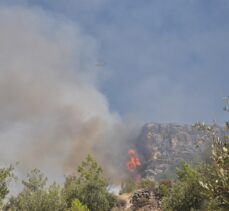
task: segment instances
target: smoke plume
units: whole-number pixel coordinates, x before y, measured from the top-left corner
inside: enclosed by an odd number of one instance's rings
[[[107,100],[97,87],[99,73],[96,69],[97,46],[93,38],[82,32],[80,27],[61,17],[55,17],[38,8],[34,9],[15,7],[1,7],[0,12],[0,59],[1,63],[0,72],[0,160],[6,163],[19,161],[21,171],[27,171],[35,167],[47,170],[49,175],[63,174],[74,171],[76,166],[89,152],[96,157],[109,175],[115,174],[119,168],[123,168],[127,144],[135,135],[130,127],[123,123],[118,115],[110,112]]]

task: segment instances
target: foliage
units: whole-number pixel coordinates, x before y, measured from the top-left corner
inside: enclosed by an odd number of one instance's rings
[[[200,178],[199,183],[202,187],[202,191],[204,195],[208,198],[208,203],[207,210],[229,210],[229,144],[228,140],[229,140],[228,136],[226,135],[222,137],[217,136],[215,132],[211,130],[208,136],[212,141],[211,157],[212,163],[203,165],[200,171]],[[229,129],[227,125],[225,126]]]
[[[137,181],[132,178],[129,178],[127,179],[122,183],[121,188],[120,194],[126,193],[130,193],[137,189],[154,189],[155,187],[155,181],[149,178],[144,178],[139,181]]]
[[[64,194],[68,207],[69,207],[74,199],[78,199],[84,204],[92,211],[98,211],[96,210],[105,211],[110,210],[114,206],[116,202],[116,198],[112,194],[108,193],[106,187],[107,187],[107,183],[105,179],[102,174],[102,169],[92,157],[89,154],[86,159],[78,168],[78,176],[71,176],[66,178],[64,189]]]
[[[172,181],[167,179],[168,180],[164,180],[160,181],[158,188],[159,194],[161,198],[168,196],[170,191],[172,187]]]
[[[123,183],[122,182],[120,194],[126,193],[130,193],[137,189],[137,185],[135,181],[131,178],[126,179]]]
[[[202,132],[203,136],[201,137],[201,141],[198,140],[198,144],[203,143],[211,144],[210,154],[208,158],[205,162],[200,164],[197,170],[192,169],[186,163],[182,170],[177,170],[178,180],[172,188],[171,193],[164,198],[163,203],[163,207],[167,210],[194,210],[198,209],[212,211],[218,210],[223,211],[229,210],[229,136],[227,135],[229,130],[229,123],[226,121],[226,130],[223,136],[219,134],[215,131],[214,127],[205,125],[204,123],[198,123],[193,126]]]
[[[24,185],[24,189],[15,197],[12,197],[9,202],[4,208],[4,210],[19,211],[29,211],[33,210],[40,211],[64,211],[65,205],[65,204],[62,198],[61,192],[61,188],[56,184],[51,185],[46,191],[45,187],[47,180],[47,179],[39,170],[35,169],[34,168],[27,176],[27,180],[23,180],[22,183]]]
[[[203,136],[197,141],[197,145],[201,150],[201,143],[207,143],[210,148],[203,148],[207,153],[203,153],[202,159],[204,163],[200,163],[197,167],[193,168],[186,163],[176,170],[177,179],[173,182],[170,180],[161,180],[157,188],[155,188],[155,182],[149,179],[143,179],[137,182],[133,179],[127,179],[122,185],[121,193],[130,193],[137,189],[149,189],[154,191],[154,193],[158,193],[159,198],[155,198],[155,202],[147,200],[143,197],[138,200],[139,205],[151,205],[157,202],[162,198],[162,206],[165,211],[192,211],[197,210],[216,211],[224,211],[229,210],[229,138],[228,134],[229,128],[229,122],[226,122],[226,130],[224,134],[217,134],[213,126],[208,126],[202,123],[197,123],[194,127],[198,129]],[[88,155],[78,168],[77,175],[67,177],[63,189],[55,183],[46,188],[47,178],[38,169],[34,169],[27,175],[27,179],[22,181],[23,189],[17,196],[11,197],[5,205],[2,204],[9,192],[8,186],[10,179],[14,178],[12,166],[0,169],[0,210],[17,211],[89,211],[108,211],[115,207],[118,209],[125,206],[126,201],[118,201],[117,197],[107,191],[107,180],[104,178],[102,169],[94,159]],[[227,105],[224,110],[228,112],[229,108]]]
[[[68,208],[70,208],[72,204],[72,201],[78,198],[79,196],[79,192],[77,182],[77,177],[75,176],[68,176],[65,181],[64,187],[63,190],[63,196],[65,201]]]
[[[68,211],[89,211],[89,210],[86,205],[83,205],[78,199],[74,199],[72,202],[70,210],[69,208]]]
[[[168,169],[167,169],[161,173],[159,173],[159,174],[155,176],[155,180],[157,181],[161,180],[172,179],[172,180],[176,178],[176,168],[179,167],[180,167],[180,162],[178,162],[168,167]]]
[[[189,164],[184,163],[182,169],[177,169],[177,173],[178,179],[175,185],[173,186],[169,195],[163,199],[163,207],[165,210],[172,211],[188,211],[192,209],[200,209],[203,203],[203,197],[200,192],[201,188],[201,187],[198,182],[198,176],[197,172],[188,165]]]
[[[3,201],[8,193],[9,193],[8,184],[10,180],[14,177],[12,172],[13,168],[11,165],[10,167],[6,168],[1,168],[0,171],[0,209],[3,205]]]
[[[141,179],[139,186],[139,188],[144,189],[154,189],[156,185],[154,180],[153,180],[149,178],[145,178]]]
[[[37,192],[35,191],[42,190],[45,186],[47,181],[47,177],[44,177],[43,173],[38,170],[39,169],[34,169],[29,173],[27,175],[28,180],[23,180],[22,183],[24,185],[25,189],[26,189],[32,192]]]
[[[117,206],[118,200],[117,196],[111,193],[107,192],[106,193],[106,197],[108,201],[109,205],[109,209],[114,207]]]

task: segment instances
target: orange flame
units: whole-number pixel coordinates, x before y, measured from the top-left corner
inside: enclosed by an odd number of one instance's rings
[[[139,158],[138,158],[136,153],[135,150],[131,149],[128,150],[129,158],[127,163],[127,167],[129,171],[133,171],[139,167],[140,165],[141,167],[141,163]]]

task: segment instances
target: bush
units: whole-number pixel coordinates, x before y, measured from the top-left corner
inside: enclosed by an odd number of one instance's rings
[[[158,188],[159,194],[161,198],[168,196],[170,191],[172,187],[172,181],[167,179],[168,180],[164,180],[160,181]]]
[[[188,164],[184,163],[182,169],[177,169],[177,173],[178,179],[176,183],[172,188],[170,194],[165,197],[162,202],[162,207],[163,205],[164,210],[171,211],[188,211],[192,209],[201,209],[204,200],[202,195],[201,194],[201,186],[199,185],[197,172],[188,165]]]
[[[137,189],[137,186],[135,181],[131,178],[130,178],[128,179],[127,179],[122,183],[121,188],[120,194],[126,193],[130,193]]]
[[[145,178],[141,180],[140,183],[139,188],[144,189],[148,189],[153,190],[154,189],[156,185],[154,180],[147,178]]]
[[[86,205],[83,205],[78,199],[74,199],[72,202],[70,210],[69,208],[68,211],[89,211],[89,210]]]

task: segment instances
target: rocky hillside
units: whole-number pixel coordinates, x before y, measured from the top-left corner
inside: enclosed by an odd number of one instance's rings
[[[172,123],[168,124],[149,123],[144,125],[140,137],[136,143],[136,147],[139,154],[143,163],[141,173],[148,176],[153,176],[156,178],[166,178],[166,176],[171,176],[171,174],[175,174],[175,167],[180,164],[184,160],[190,162],[194,161],[196,159],[200,156],[200,149],[196,147],[197,142],[203,134],[199,132],[190,125],[181,125]],[[221,132],[222,130],[219,126],[215,125],[214,127],[217,131]]]

